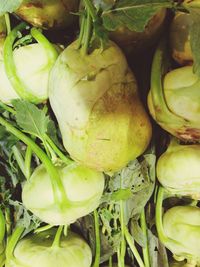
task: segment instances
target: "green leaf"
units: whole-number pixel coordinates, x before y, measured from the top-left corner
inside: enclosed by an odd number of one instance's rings
[[[23,233],[22,237],[29,233],[30,232],[36,229],[40,226],[41,222],[41,220],[33,214],[28,211],[24,206],[23,203],[19,202],[20,201],[10,199],[9,204],[14,207],[14,220],[16,224],[17,227],[21,226],[25,228],[25,230]]]
[[[189,7],[187,8],[191,15],[192,22],[190,28],[190,40],[192,52],[194,60],[194,66],[193,64],[194,72],[194,73],[200,76],[200,52],[199,54],[200,48],[200,26],[199,28],[200,22],[200,7],[198,8],[192,8]]]
[[[56,128],[55,122],[51,119],[50,118],[48,123],[47,130],[47,134],[55,144],[61,151],[65,151],[65,150],[62,145],[59,141],[58,136],[58,134],[60,134],[58,127]]]
[[[104,10],[102,14],[103,22],[105,28],[112,31],[116,29],[121,26],[124,26],[133,31],[141,32],[144,31],[145,27],[148,23],[151,18],[162,8],[172,8],[175,3],[171,0],[142,0],[144,1],[138,0],[117,0],[112,8]]]
[[[15,0],[9,1],[11,0],[1,0],[0,3],[0,16],[1,16],[8,12],[11,13],[18,9],[21,4],[23,0]]]
[[[33,104],[25,100],[14,100],[12,103],[13,105],[16,110],[16,117],[17,123],[24,131],[41,139],[42,141],[44,138],[44,136],[47,131],[49,122],[50,121],[49,117],[44,113],[46,112],[42,110]]]
[[[145,237],[140,226],[139,227],[139,223],[138,220],[136,220],[132,219],[131,222],[130,230],[134,240],[142,247],[145,247],[146,242]]]

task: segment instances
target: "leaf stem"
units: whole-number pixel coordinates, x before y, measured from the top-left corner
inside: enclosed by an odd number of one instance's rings
[[[5,234],[6,229],[6,225],[5,218],[1,209],[0,210],[0,244],[3,242]]]
[[[13,257],[13,253],[16,245],[25,229],[24,227],[17,227],[14,231],[10,238],[8,239],[8,243],[6,247],[6,257],[8,260],[12,258]]]
[[[15,160],[16,160],[19,167],[22,172],[26,178],[27,179],[25,168],[25,164],[24,159],[20,151],[15,144],[12,148],[12,150]]]
[[[53,243],[51,247],[53,248],[58,247],[60,247],[60,241],[63,229],[63,226],[59,226],[56,233]]]
[[[54,151],[66,165],[68,165],[74,162],[74,161],[69,158],[70,157],[65,156],[55,144],[47,134],[45,134],[45,138],[47,142],[52,148]]]
[[[37,29],[33,27],[31,30],[31,34],[38,43],[43,47],[45,52],[46,52],[49,62],[49,64],[54,64],[58,56],[58,53],[56,49],[42,33]]]
[[[126,248],[125,231],[125,227],[126,227],[124,219],[124,201],[122,200],[121,199],[119,203],[120,207],[120,217],[121,233],[122,237],[121,242],[121,248],[120,255],[121,267],[124,267],[125,265],[125,258]],[[123,189],[123,179],[121,175],[120,180],[120,189]]]
[[[54,227],[55,226],[49,224],[38,228],[34,230],[34,233],[39,233],[50,229]]]
[[[86,8],[88,11],[93,21],[99,20],[98,19],[98,18],[96,10],[91,0],[84,0],[84,5],[85,3]]]
[[[64,230],[63,230],[65,238],[68,234],[68,231],[69,225],[64,225]]]
[[[16,111],[11,107],[7,105],[0,101],[0,107],[1,107],[6,111],[7,111],[12,114],[15,115],[16,115]]]
[[[143,233],[145,237],[145,247],[142,248],[143,253],[143,257],[145,265],[145,267],[150,267],[150,262],[149,253],[148,242],[147,231],[147,227],[145,215],[145,209],[143,209],[143,210],[140,217],[141,228]]]
[[[16,92],[22,99],[26,99],[32,102],[37,103],[41,101],[31,93],[27,91],[27,88],[18,76],[16,66],[14,61],[13,52],[13,44],[15,40],[18,36],[18,32],[25,29],[27,24],[26,23],[22,23],[17,26],[10,32],[6,38],[4,45],[4,49],[3,52],[5,69],[7,76],[13,88]]]
[[[11,28],[10,19],[9,13],[5,13],[4,15],[6,24],[7,35],[11,32]]]
[[[78,39],[78,42],[77,49],[80,49],[82,45],[83,41],[84,32],[86,19],[85,16],[85,12],[83,15],[82,13],[81,19],[80,26],[81,24],[80,31]]]
[[[94,267],[99,267],[100,263],[100,238],[99,223],[99,218],[97,210],[96,210],[93,212],[94,216],[95,232],[95,260],[93,266]]]
[[[89,46],[90,39],[91,35],[92,23],[91,17],[88,10],[87,11],[87,16],[85,25],[84,29],[83,40],[83,44],[81,48],[81,51],[82,55],[87,55]]]
[[[31,150],[30,146],[27,146],[27,147],[25,155],[25,160],[24,164],[25,170],[25,175],[27,179],[29,179],[31,175],[31,166],[32,152],[32,148]]]
[[[109,259],[109,267],[112,267],[113,266],[112,261],[112,256],[110,256]]]
[[[54,199],[55,201],[58,205],[60,209],[65,208],[68,206],[69,202],[68,200],[58,171],[51,161],[44,152],[34,141],[19,130],[12,125],[12,124],[7,121],[1,116],[0,117],[0,124],[6,127],[6,129],[18,138],[28,146],[29,146],[32,150],[42,162],[46,168],[51,180],[51,183],[54,195]]]
[[[132,237],[127,228],[126,226],[125,229],[125,237],[128,244],[134,256],[140,267],[145,267],[144,263],[141,258],[140,255],[137,250],[134,244],[134,241]]]
[[[12,231],[12,223],[11,216],[11,212],[9,207],[5,207],[5,214],[6,228],[6,232],[8,237],[11,233]]]
[[[121,244],[121,248],[120,255],[121,267],[124,267],[125,265],[124,259],[125,259],[126,248],[125,233],[125,226],[126,228],[124,221],[124,210],[123,212],[124,208],[123,202],[121,199],[120,204],[120,216],[121,232],[122,237]]]
[[[160,241],[164,244],[166,244],[168,241],[168,239],[164,232],[162,221],[162,206],[164,195],[164,188],[160,186],[158,190],[156,205],[156,212],[155,216],[156,220],[156,225],[157,231]]]

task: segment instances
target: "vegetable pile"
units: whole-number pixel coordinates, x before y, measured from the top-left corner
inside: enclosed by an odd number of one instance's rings
[[[36,0],[1,0],[0,5],[0,223],[0,267],[54,267],[200,267],[200,95],[200,2],[196,0],[175,1],[169,0],[72,0]]]

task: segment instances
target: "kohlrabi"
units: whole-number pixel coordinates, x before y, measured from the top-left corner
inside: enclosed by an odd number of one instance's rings
[[[79,236],[73,232],[69,231],[66,236],[63,235],[61,229],[59,228],[56,233],[55,229],[29,235],[25,237],[18,241],[13,249],[12,244],[8,244],[6,262],[5,267],[53,267],[57,266],[62,267],[90,267],[92,262],[92,255],[91,250],[87,243]],[[10,241],[14,241],[14,238],[11,237]]]
[[[74,160],[82,164],[100,171],[115,171],[121,169],[131,160],[142,154],[147,147],[151,138],[151,124],[143,106],[139,98],[137,83],[135,78],[128,65],[125,57],[117,45],[110,41],[105,42],[104,46],[100,46],[97,37],[96,42],[90,42],[90,22],[91,18],[88,12],[87,23],[82,23],[83,30],[81,30],[80,39],[69,45],[59,56],[51,72],[49,84],[49,97],[51,106],[56,116],[61,132],[65,148]],[[96,16],[94,9],[92,15]],[[101,45],[106,40],[102,40]]]
[[[90,169],[86,167],[75,164],[68,165],[70,166],[60,168],[56,167],[65,191],[66,197],[60,207],[56,201],[51,184],[51,180],[47,171],[43,165],[39,166],[33,173],[29,180],[25,184],[22,191],[22,200],[25,207],[31,211],[43,221],[52,225],[62,225],[74,223],[79,218],[88,214],[93,211],[99,206],[104,187],[104,177],[102,173]]]
[[[177,206],[170,209],[164,214],[163,221],[163,228],[166,236],[174,242],[165,244],[167,248],[171,250],[171,251],[175,256],[182,257],[190,261],[194,261],[200,265],[200,208],[192,206]]]
[[[72,22],[73,22],[75,17],[72,13],[73,12],[77,12],[78,10],[78,5],[79,1],[77,0],[41,0],[37,1],[31,0],[23,0],[21,5],[20,6],[15,12],[19,17],[33,25],[37,27],[40,27],[45,29],[60,28],[66,27],[70,26]]]
[[[29,137],[15,127],[1,116],[0,117],[0,124],[5,127],[7,131],[11,133],[27,145],[32,152],[36,154],[43,164],[36,168],[31,176],[24,185],[22,194],[22,198],[24,205],[43,221],[52,225],[65,225],[73,222],[82,216],[84,216],[93,211],[99,206],[101,197],[104,189],[104,174],[80,165],[71,163],[71,164],[65,167],[56,167],[44,151]]]
[[[199,267],[195,264],[196,265],[189,263],[184,262],[186,261],[182,261],[176,262],[178,261],[174,261],[170,263],[169,267]]]
[[[157,177],[160,183],[169,191],[174,194],[177,194],[189,196],[194,199],[200,199],[200,163],[199,165],[200,157],[200,144],[188,145],[181,145],[173,141],[172,141],[166,152],[163,153],[158,160],[157,165]]]
[[[160,187],[158,191],[156,203],[156,226],[158,235],[160,242],[164,244],[173,254],[174,258],[180,261],[186,260],[188,264],[187,266],[193,267],[200,266],[200,253],[199,255],[200,247],[200,208],[196,206],[176,206],[171,208],[165,212],[163,217],[163,198],[169,197],[169,193],[165,194],[164,188]]]
[[[139,52],[140,53],[150,46],[152,46],[157,40],[162,32],[166,16],[166,8],[165,10],[164,8],[160,10],[150,19],[143,32],[138,32],[129,30],[127,27],[123,26],[119,27],[114,31],[109,32],[110,39],[116,42],[123,50],[128,56],[130,53],[135,55]]]
[[[148,104],[150,112],[152,116],[160,126],[173,135],[183,140],[198,141],[200,138],[200,103],[199,105],[200,97],[200,93],[199,89],[200,83],[200,79],[195,73],[194,75],[192,66],[182,67],[171,71],[166,74],[169,67],[168,63],[169,61],[166,52],[166,45],[163,39],[158,47],[153,60],[151,79],[151,89],[148,98]]]
[[[39,42],[23,46],[13,49],[14,42],[18,35],[19,31],[25,28],[25,24],[20,24],[8,35],[5,41],[4,48],[4,56],[3,61],[0,61],[0,100],[6,104],[10,104],[12,100],[17,98],[21,98],[31,101],[29,102],[40,103],[44,101],[48,98],[48,84],[49,74],[52,67],[58,55],[58,53],[54,46],[44,37],[44,35],[34,28],[31,31],[32,36]]]

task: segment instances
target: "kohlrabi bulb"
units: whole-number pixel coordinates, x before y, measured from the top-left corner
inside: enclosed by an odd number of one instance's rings
[[[136,55],[137,53],[141,53],[146,49],[156,43],[160,36],[164,28],[166,15],[166,9],[163,8],[154,14],[147,24],[143,32],[137,32],[133,30],[132,31],[126,27],[124,26],[117,27],[115,31],[110,31],[109,34],[110,39],[117,43],[127,55],[131,54]]]
[[[194,199],[200,200],[200,163],[199,165],[200,159],[200,145],[197,144],[193,145],[182,145],[172,142],[168,148],[167,151],[162,154],[158,160],[157,165],[157,177],[159,181],[166,189],[172,193],[178,194],[184,196],[189,196]]]
[[[6,261],[5,267],[56,267],[54,266],[63,267],[90,267],[92,262],[92,255],[91,250],[87,243],[79,236],[75,233],[69,232],[67,236],[62,235],[59,244],[53,245],[54,240],[56,232],[53,228],[51,230],[27,236],[19,241],[14,249],[13,254],[11,258],[7,258]]]
[[[33,102],[40,103],[44,101],[48,98],[48,83],[50,71],[53,65],[52,58],[50,61],[48,54],[43,47],[38,43],[27,45],[14,50],[13,53],[14,61],[18,76],[21,81],[26,89],[27,92],[33,95],[34,99]],[[20,97],[15,90],[12,85],[6,73],[5,68],[4,62],[0,60],[0,100],[6,104],[10,104],[12,100]],[[35,98],[37,99],[35,102]]]
[[[52,225],[64,225],[73,223],[79,218],[88,214],[93,211],[99,206],[101,197],[104,189],[104,177],[103,173],[97,172],[86,167],[75,164],[72,164],[66,167],[60,168],[57,167],[66,195],[66,202],[62,202],[62,207],[59,206],[54,197],[50,176],[43,165],[39,166],[34,172],[30,178],[25,184],[22,191],[22,200],[25,207],[45,222]]]
[[[143,106],[139,98],[136,80],[128,66],[125,57],[119,48],[114,43],[110,42],[102,52],[101,48],[95,49],[89,54],[83,55],[77,47],[77,40],[64,50],[58,58],[51,72],[49,86],[49,97],[51,106],[56,116],[61,132],[65,148],[73,159],[81,164],[100,171],[116,171],[122,168],[131,160],[142,154],[147,147],[151,138],[151,124]]]
[[[196,265],[188,263],[187,263],[184,261],[177,262],[173,261],[175,262],[171,262],[169,266],[172,267],[196,267]]]
[[[163,221],[163,227],[166,237],[171,240],[165,244],[168,249],[176,256],[184,258],[190,261],[197,262],[199,267],[200,261],[200,208],[193,206],[177,206],[170,209],[164,214]]]
[[[163,83],[152,82],[156,79],[154,76],[157,70],[152,71],[152,81],[151,89],[148,96],[148,104],[150,112],[152,116],[161,127],[173,135],[183,140],[196,141],[200,141],[200,118],[199,114],[200,108],[200,80],[197,74],[194,74],[192,66],[187,66],[178,68],[171,71],[164,75]],[[158,91],[155,93],[154,87],[159,87]],[[159,57],[159,50],[157,54]]]
[[[77,0],[36,0],[38,1],[32,0],[23,0],[22,3],[15,13],[21,18],[24,20],[37,27],[40,27],[45,29],[60,28],[66,27],[70,26],[76,17],[71,13],[73,12],[77,12],[78,10],[78,5],[79,1]]]

